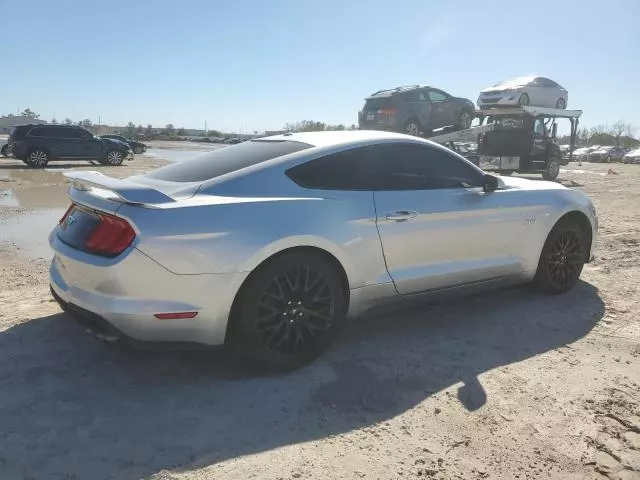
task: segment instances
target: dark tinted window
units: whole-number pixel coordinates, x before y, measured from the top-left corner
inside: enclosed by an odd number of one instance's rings
[[[221,148],[193,159],[175,163],[156,170],[146,175],[151,178],[176,182],[193,182],[204,181],[279,157],[288,154],[311,148],[311,145],[300,142],[288,141],[276,141],[252,140],[235,145]]]
[[[367,99],[364,106],[363,110],[376,110],[392,106],[393,104],[393,98],[388,96],[389,97],[380,97]]]
[[[483,182],[483,173],[455,155],[443,149],[413,144],[389,144],[377,148],[379,184],[379,190],[417,190],[455,188],[462,188],[466,186],[481,186]]]
[[[306,188],[332,190],[374,190],[374,160],[372,148],[353,148],[347,151],[322,157],[311,161],[288,170],[287,175],[299,185]]]
[[[58,131],[56,136],[59,137],[69,139],[76,139],[87,138],[92,134],[90,134],[84,130],[80,129],[70,128],[57,128],[56,130]]]
[[[29,132],[29,136],[36,137],[51,137],[55,136],[55,131],[54,133],[53,127],[34,127],[36,128],[32,128]]]
[[[417,90],[413,90],[402,94],[402,99],[407,102],[415,102],[419,101],[420,94],[421,92]]]

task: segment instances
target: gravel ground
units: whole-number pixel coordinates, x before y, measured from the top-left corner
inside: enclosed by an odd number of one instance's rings
[[[59,172],[27,172],[19,163],[0,160],[0,322],[0,479],[166,479],[255,478],[264,479],[414,479],[640,479],[640,470],[640,262],[640,166],[611,165],[571,164],[559,177],[565,185],[586,191],[594,200],[601,222],[596,261],[585,267],[581,283],[567,295],[552,297],[537,295],[522,287],[434,305],[425,305],[350,323],[336,345],[314,364],[285,376],[257,376],[229,363],[221,354],[140,352],[95,340],[62,314],[47,292],[48,253],[31,245],[43,241],[57,210],[65,208],[64,184]],[[122,177],[163,165],[161,158],[141,157],[125,167],[107,169],[110,174]]]

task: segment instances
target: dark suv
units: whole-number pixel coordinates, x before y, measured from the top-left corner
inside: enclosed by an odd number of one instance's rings
[[[400,87],[376,92],[366,98],[365,104],[359,115],[359,129],[397,131],[417,136],[430,134],[434,130],[452,126],[459,130],[466,129],[470,127],[475,115],[475,105],[469,99],[454,97],[440,89],[427,86],[412,85]]]
[[[10,133],[8,143],[10,151],[13,157],[21,160],[28,165],[35,168],[44,168],[50,160],[69,159],[81,159],[97,161],[105,165],[121,165],[125,158],[134,158],[129,145],[119,141],[97,137],[82,127],[76,126],[45,124],[30,124],[14,126]]]

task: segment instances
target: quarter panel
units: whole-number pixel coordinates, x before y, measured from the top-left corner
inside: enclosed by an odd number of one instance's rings
[[[172,272],[182,274],[226,273],[250,271],[272,255],[288,248],[306,246],[321,248],[335,256],[342,264],[352,288],[390,281],[385,266],[376,225],[371,192],[310,192],[319,196],[276,199],[272,198],[230,199],[224,204],[195,205],[198,201],[205,202],[215,197],[200,195],[188,200],[192,206],[164,209],[147,209],[124,205],[118,214],[130,220],[140,232],[137,248]]]

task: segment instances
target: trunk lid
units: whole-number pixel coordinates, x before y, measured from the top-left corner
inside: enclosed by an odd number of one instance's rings
[[[393,97],[389,96],[384,96],[382,97],[371,97],[366,99],[365,104],[362,110],[360,121],[361,125],[368,126],[386,125],[393,122],[392,121],[395,114],[395,103]]]

